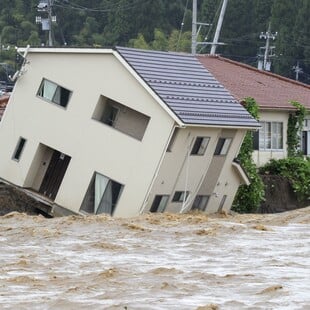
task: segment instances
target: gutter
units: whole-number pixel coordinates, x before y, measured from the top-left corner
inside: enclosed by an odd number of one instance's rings
[[[249,177],[245,170],[238,159],[236,158],[233,159],[232,165],[241,178],[244,184],[248,186],[251,184]]]

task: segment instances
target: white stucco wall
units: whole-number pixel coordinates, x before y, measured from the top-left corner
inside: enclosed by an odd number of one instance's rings
[[[149,212],[156,195],[169,195],[169,200],[165,211],[170,212],[180,212],[184,203],[171,201],[175,191],[189,191],[190,195],[186,203],[186,211],[190,210],[196,195],[209,195],[210,197],[206,210],[207,213],[217,212],[223,195],[228,195],[223,210],[229,210],[237,190],[242,181],[240,177],[232,166],[232,162],[238,153],[246,131],[241,129],[237,130],[233,130],[217,128],[202,128],[188,127],[184,129],[180,129],[177,136],[171,152],[167,152],[145,207],[144,212]],[[204,156],[194,155],[189,155],[195,140],[198,136],[205,137],[211,137]],[[223,156],[213,156],[219,137],[233,138],[227,155]]]
[[[31,179],[29,170],[36,152],[40,143],[71,156],[71,160],[54,203],[78,212],[94,171],[98,172],[124,185],[114,216],[130,216],[137,215],[142,204],[166,144],[174,122],[171,118],[145,89],[112,54],[33,53],[29,52],[28,57],[29,63],[26,67],[26,72],[17,82],[5,115],[0,124],[0,177],[20,186],[28,186]],[[151,118],[142,141],[139,141],[91,118],[100,95],[104,95],[147,115]],[[72,95],[67,108],[63,108],[36,96],[42,78],[46,78],[72,91]],[[19,162],[13,161],[11,158],[17,142],[20,136],[28,139]]]
[[[283,149],[281,150],[261,150],[257,151],[257,150],[253,152],[253,159],[257,166],[261,166],[268,162],[271,159],[281,159],[286,157],[287,155],[287,129],[288,119],[289,113],[285,111],[260,111],[259,116],[260,117],[259,121],[262,122],[264,121],[269,122],[282,122],[283,124]]]

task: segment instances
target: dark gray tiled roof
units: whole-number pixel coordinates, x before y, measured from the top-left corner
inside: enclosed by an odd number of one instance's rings
[[[203,66],[196,57],[188,54],[142,50],[129,48],[117,47],[116,50],[139,75],[157,94],[162,100],[184,124],[207,125],[234,126],[258,127],[258,124],[244,108]]]

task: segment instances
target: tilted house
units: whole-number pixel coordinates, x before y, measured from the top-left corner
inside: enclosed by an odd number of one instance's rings
[[[291,102],[296,101],[305,106],[309,113],[306,117],[303,130],[301,134],[301,149],[305,155],[310,155],[310,86],[278,75],[268,72],[259,70],[250,66],[218,56],[198,56],[201,62],[215,77],[228,90],[241,102],[247,97],[251,97],[255,99],[259,107],[259,116],[262,127],[256,136],[255,150],[253,154],[253,158],[258,165],[263,165],[272,158],[277,159],[285,158],[287,155],[287,129],[289,114],[294,113],[295,109]]]
[[[107,213],[114,216],[129,217],[145,212],[180,212],[195,209],[211,212],[230,209],[232,201],[239,185],[248,182],[247,176],[235,160],[246,131],[250,129],[257,129],[259,125],[219,82],[203,67],[196,57],[184,54],[148,51],[127,48],[105,49],[30,48],[23,67],[0,126],[0,178],[45,197],[51,205],[51,215],[66,210],[76,213]]]

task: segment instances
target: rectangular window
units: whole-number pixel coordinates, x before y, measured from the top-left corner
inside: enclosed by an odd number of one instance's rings
[[[207,195],[197,195],[193,203],[191,210],[196,210],[205,211],[209,198],[209,196]]]
[[[256,131],[251,133],[252,135],[253,146],[253,150],[259,150],[259,132],[258,130]]]
[[[43,79],[40,86],[37,94],[38,96],[47,100],[63,107],[66,107],[70,98],[71,94],[71,91],[52,82],[48,80],[44,79]]]
[[[99,100],[94,111],[92,118],[102,123],[112,127],[121,132],[129,135],[139,140],[142,140],[148,124],[150,117],[132,109],[122,104],[104,96],[100,96]]]
[[[17,161],[19,161],[23,150],[26,142],[26,141],[27,140],[22,137],[20,137],[18,141],[17,145],[13,154],[13,159]]]
[[[226,155],[228,152],[230,145],[232,141],[232,138],[219,138],[215,151],[214,155]]]
[[[204,155],[208,145],[210,138],[208,137],[197,137],[194,144],[192,149],[191,151],[191,155]]]
[[[150,212],[164,212],[165,209],[169,199],[169,195],[156,195],[153,202],[151,207]]]
[[[302,154],[305,155],[310,155],[310,131],[302,131],[301,140],[301,146]]]
[[[259,132],[259,149],[262,150],[282,150],[283,148],[283,123],[281,122],[261,122],[261,126],[262,126]]]
[[[123,187],[120,183],[116,182],[101,174],[95,172],[93,176],[90,184],[81,206],[80,210],[92,214],[98,214],[105,213],[113,215],[115,209]]]
[[[173,197],[172,202],[181,202],[186,201],[189,195],[189,191],[176,191]]]

